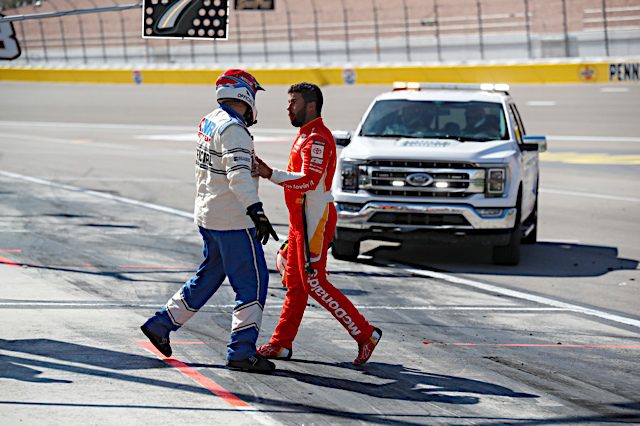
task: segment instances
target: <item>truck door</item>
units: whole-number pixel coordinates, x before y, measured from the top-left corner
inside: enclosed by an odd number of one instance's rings
[[[528,217],[534,207],[537,194],[538,170],[538,151],[533,151],[521,150],[523,171],[522,172],[523,179],[522,196],[522,220]],[[522,147],[522,137],[527,133],[515,103],[509,103],[509,111],[511,116],[518,145]]]

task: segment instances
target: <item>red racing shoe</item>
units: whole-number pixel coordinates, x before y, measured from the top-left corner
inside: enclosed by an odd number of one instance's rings
[[[293,350],[268,343],[257,348],[257,353],[263,357],[268,359],[287,360],[291,359]]]
[[[362,365],[368,361],[380,340],[382,335],[382,331],[378,328],[374,328],[371,336],[363,343],[358,345],[359,347],[358,356],[353,360],[353,365]]]

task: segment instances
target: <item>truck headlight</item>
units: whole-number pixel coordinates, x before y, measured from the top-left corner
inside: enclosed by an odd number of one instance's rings
[[[491,168],[487,170],[486,192],[488,196],[499,196],[503,194],[505,190],[506,174],[506,170],[502,168]]]
[[[341,165],[342,189],[343,191],[352,192],[358,192],[358,190],[367,187],[370,183],[370,179],[366,165],[359,162],[351,161],[343,161]]]

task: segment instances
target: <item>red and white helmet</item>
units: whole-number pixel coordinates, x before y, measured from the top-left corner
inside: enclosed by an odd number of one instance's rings
[[[276,254],[276,269],[282,277],[284,277],[286,269],[287,262],[288,240],[285,240],[282,244],[278,250]]]
[[[216,82],[216,97],[218,102],[224,99],[233,99],[240,100],[250,107],[249,121],[245,115],[245,120],[249,126],[255,123],[257,119],[257,109],[255,104],[256,92],[264,89],[250,73],[240,69],[228,69],[219,76]]]

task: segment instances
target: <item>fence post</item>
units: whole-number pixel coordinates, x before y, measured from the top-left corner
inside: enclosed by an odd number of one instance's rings
[[[291,13],[290,12],[288,2],[285,0],[284,1],[286,11],[287,23],[287,35],[288,39],[289,53],[290,63],[293,63],[294,61],[293,47],[292,34]]]
[[[408,13],[408,9],[407,5],[406,0],[403,0],[403,5],[405,25],[405,44],[407,60],[409,62],[411,62],[411,58],[410,37],[409,20]]]
[[[124,62],[128,62],[127,46],[126,35],[126,31],[123,14],[122,10],[120,10],[119,13],[121,28],[121,32],[123,48],[123,52]],[[112,0],[112,2],[115,6],[119,6],[116,0]]]
[[[380,62],[381,60],[380,44],[379,37],[378,13],[378,12],[376,0],[372,0],[373,13],[374,17],[374,28],[375,46],[377,61]]]
[[[26,46],[28,45],[25,31],[23,21],[19,21],[20,31],[21,29],[22,39],[24,40],[24,44],[21,45],[24,51],[26,62],[29,63],[28,47]]]
[[[106,45],[104,32],[103,21],[98,13],[98,19],[100,35],[102,51],[103,60],[106,64],[107,59],[106,50]],[[98,7],[94,0],[89,0],[91,4],[94,8]]]
[[[81,16],[77,16],[78,23],[78,27],[80,34],[80,39],[82,51],[83,63],[86,64],[87,62],[87,55],[85,41],[84,32],[84,28]],[[68,3],[72,10],[76,10],[76,7],[69,1],[71,0],[65,0],[66,3]]]
[[[482,14],[480,0],[476,0],[477,8],[478,29],[479,33],[479,43],[481,59],[483,60],[485,59],[484,50],[483,32],[482,19]]]
[[[566,5],[566,0],[562,0],[563,20],[564,43],[565,45],[565,57],[570,57],[569,41],[568,32],[567,14]]]
[[[322,62],[321,61],[321,57],[319,41],[318,24],[317,10],[315,2],[315,0],[311,0],[313,16],[314,20],[314,32],[315,36],[316,52],[316,58],[318,63]]]
[[[88,60],[87,59],[86,45],[85,43],[84,28],[81,17],[78,17],[79,27],[81,40],[81,44],[83,56],[83,64],[87,64]]]
[[[63,51],[65,62],[69,62],[69,60],[66,43],[66,39],[64,30],[63,19],[59,19],[58,22],[59,22]],[[55,5],[54,3],[50,3],[51,7],[53,8],[55,12],[59,12],[59,10]]]
[[[436,39],[436,43],[438,62],[442,62],[441,40],[440,36],[439,19],[438,5],[437,0],[434,0],[434,13],[435,23]]]
[[[604,30],[605,52],[607,57],[610,56],[609,46],[608,27],[607,6],[606,0],[602,0],[602,10],[603,20]]]
[[[342,2],[343,18],[344,27],[345,35],[345,45],[347,62],[351,62],[350,53],[349,35],[348,20],[348,11],[345,5],[345,2]]]
[[[235,17],[236,15],[236,26],[237,38],[238,58],[238,62],[242,64],[243,58],[243,56],[241,43],[240,22],[240,15],[236,9]]]
[[[43,53],[45,61],[48,61],[48,56],[46,43],[46,39],[44,34],[44,30],[42,22],[42,20],[38,20],[43,50]]]
[[[267,36],[266,25],[265,14],[263,11],[259,11],[261,18],[262,29],[263,35],[263,47],[265,59],[265,62],[269,63]]]
[[[533,54],[532,54],[531,31],[530,27],[529,10],[529,0],[524,0],[526,31],[527,42],[528,58],[532,60]]]

